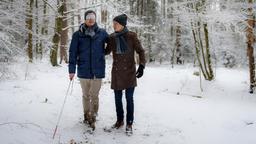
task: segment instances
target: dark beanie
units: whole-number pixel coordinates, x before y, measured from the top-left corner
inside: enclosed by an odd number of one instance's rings
[[[84,20],[86,20],[86,16],[91,13],[93,13],[95,16],[96,18],[96,14],[93,10],[89,10],[85,12],[84,16]]]
[[[126,14],[122,14],[117,16],[113,19],[113,20],[117,22],[123,26],[126,26],[127,22],[127,15]]]

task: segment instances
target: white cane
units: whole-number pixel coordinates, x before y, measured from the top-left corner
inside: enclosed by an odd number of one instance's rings
[[[70,80],[66,94],[64,100],[63,104],[61,108],[57,123],[53,134],[53,138],[54,140],[57,131],[60,120],[63,112],[64,108],[67,98],[70,87],[71,87],[71,91],[70,96],[72,93],[73,85],[73,81],[75,80],[71,79],[73,80]]]

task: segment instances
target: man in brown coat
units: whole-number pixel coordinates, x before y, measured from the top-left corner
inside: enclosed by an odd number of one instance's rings
[[[106,54],[112,53],[113,57],[112,74],[111,83],[111,87],[114,91],[115,97],[115,104],[116,108],[117,120],[113,127],[117,129],[124,125],[123,118],[124,120],[124,114],[122,100],[122,91],[125,90],[125,93],[127,105],[126,126],[126,133],[132,134],[132,126],[134,118],[134,106],[133,99],[134,89],[137,85],[136,77],[139,78],[143,75],[144,70],[146,61],[145,58],[144,50],[141,45],[137,37],[136,33],[129,31],[126,26],[127,22],[127,16],[124,14],[117,16],[113,19],[113,25],[115,32],[110,35],[109,42],[106,49]],[[139,56],[139,66],[136,72],[135,57],[135,51]]]

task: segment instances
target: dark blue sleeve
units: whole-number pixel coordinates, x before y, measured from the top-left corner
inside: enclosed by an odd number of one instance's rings
[[[78,43],[79,39],[78,34],[77,32],[73,34],[69,50],[69,66],[68,64],[69,69],[69,73],[75,73],[76,71],[77,54],[78,48]]]
[[[104,30],[105,34],[105,43],[108,43],[109,39],[109,34],[105,31]]]
[[[109,46],[110,37],[109,34],[105,31],[104,30],[105,39],[105,43],[108,45],[106,46],[104,51],[105,55],[110,54],[111,50]]]

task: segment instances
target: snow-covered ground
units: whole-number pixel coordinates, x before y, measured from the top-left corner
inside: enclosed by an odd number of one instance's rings
[[[111,65],[108,65],[107,72],[107,77],[104,79],[102,88],[100,92],[100,107],[95,132],[91,134],[87,132],[88,127],[81,123],[83,117],[81,97],[81,90],[78,79],[75,80],[72,94],[68,96],[67,100],[55,140],[51,140],[57,120],[67,89],[69,83],[66,64],[59,67],[51,67],[49,63],[45,62],[38,62],[28,66],[29,72],[25,81],[25,72],[27,68],[25,64],[17,64],[12,67],[19,73],[19,77],[15,80],[7,80],[0,82],[0,135],[1,143],[10,144],[38,144],[61,143],[69,143],[72,139],[81,144],[89,143],[90,144],[256,144],[256,94],[248,94],[248,70],[244,69],[232,69],[218,68],[216,71],[217,77],[213,82],[202,81],[203,93],[200,89],[199,77],[192,74],[199,69],[194,68],[190,65],[176,66],[173,70],[169,65],[162,66],[152,65],[147,66],[144,76],[138,80],[138,86],[135,90],[134,98],[135,100],[135,111],[134,134],[129,137],[125,135],[124,129],[113,131],[110,133],[104,132],[103,128],[111,126],[115,121],[115,111],[113,91],[110,88],[110,69]]]

